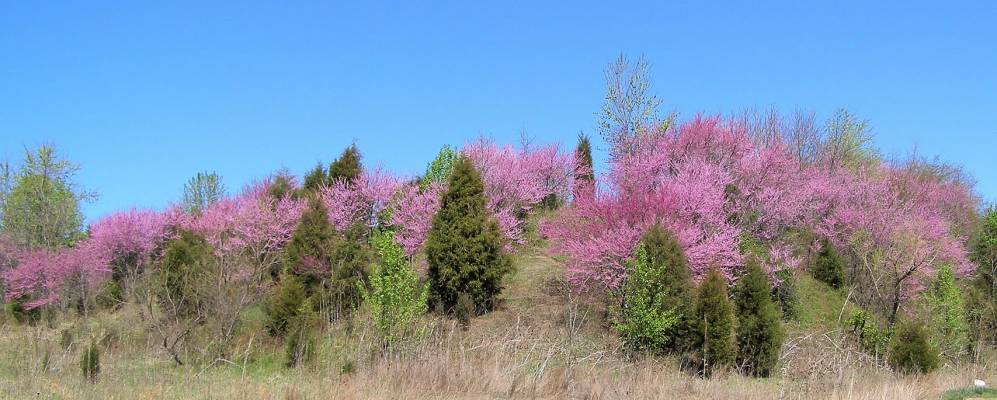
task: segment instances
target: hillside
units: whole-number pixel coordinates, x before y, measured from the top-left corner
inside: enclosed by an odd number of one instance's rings
[[[473,321],[466,333],[452,321],[427,316],[423,321],[429,332],[423,341],[404,351],[381,355],[374,351],[369,329],[358,322],[338,322],[324,328],[315,364],[306,368],[286,369],[280,364],[281,344],[262,333],[259,309],[250,310],[243,315],[244,324],[233,346],[237,351],[226,359],[202,365],[175,366],[150,335],[135,327],[142,325],[142,311],[130,306],[115,312],[100,311],[89,320],[70,316],[55,318],[51,326],[0,325],[0,382],[0,396],[7,398],[69,399],[144,399],[167,398],[216,399],[423,398],[590,398],[595,399],[662,398],[766,399],[775,398],[909,399],[938,398],[947,390],[964,387],[978,377],[994,382],[997,373],[992,366],[950,366],[926,377],[903,378],[877,367],[845,337],[837,321],[845,296],[807,278],[801,281],[802,321],[790,323],[780,372],[771,378],[753,379],[731,374],[704,380],[678,370],[677,361],[668,358],[633,360],[620,353],[618,340],[603,322],[604,304],[600,299],[572,298],[565,289],[560,262],[546,255],[543,248],[532,248],[518,253],[499,309]],[[102,355],[100,382],[90,386],[79,377],[79,353],[89,331],[108,349]]]

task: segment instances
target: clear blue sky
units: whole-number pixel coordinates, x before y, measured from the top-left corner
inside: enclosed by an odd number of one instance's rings
[[[594,132],[595,116],[603,95],[602,69],[616,54],[645,54],[652,62],[657,94],[682,115],[736,111],[750,106],[813,109],[822,117],[843,106],[872,121],[878,146],[888,154],[901,154],[913,147],[964,166],[979,180],[978,193],[993,201],[997,195],[997,26],[997,2],[780,2],[653,2],[638,4],[539,5],[534,2],[465,2],[413,4],[306,2],[71,2],[7,1],[0,8],[0,158],[18,161],[23,147],[54,142],[66,156],[82,165],[81,184],[100,193],[100,200],[84,208],[89,219],[128,207],[162,207],[179,198],[184,181],[200,169],[220,172],[231,191],[284,166],[298,175],[320,160],[328,162],[355,139],[369,164],[413,174],[419,172],[440,147],[484,134],[503,142],[516,142],[523,129],[539,141],[572,145],[578,131]]]

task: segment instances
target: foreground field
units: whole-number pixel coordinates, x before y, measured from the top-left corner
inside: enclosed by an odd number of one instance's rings
[[[854,349],[843,332],[826,322],[839,314],[844,300],[831,294],[802,291],[806,314],[789,326],[790,335],[784,347],[780,372],[769,379],[752,379],[730,373],[710,379],[699,379],[679,370],[676,359],[631,360],[619,351],[619,344],[603,322],[604,309],[599,301],[569,296],[560,277],[558,262],[534,250],[518,254],[515,274],[510,276],[501,309],[476,320],[466,332],[451,321],[426,319],[424,337],[403,351],[384,354],[376,350],[368,327],[361,322],[339,323],[325,329],[315,361],[308,368],[284,369],[280,344],[264,335],[257,309],[248,313],[230,358],[176,367],[151,336],[143,333],[139,312],[126,308],[114,314],[102,314],[88,321],[72,317],[57,318],[52,327],[25,327],[6,323],[0,329],[0,397],[16,399],[157,399],[161,398],[218,399],[515,398],[647,399],[698,398],[721,399],[925,399],[988,395],[970,392],[949,392],[970,386],[974,378],[997,382],[997,371],[992,361],[973,365],[946,365],[938,372],[922,377],[899,377],[877,366],[877,361]],[[80,332],[92,332],[104,343],[100,382],[88,385],[79,374]]]

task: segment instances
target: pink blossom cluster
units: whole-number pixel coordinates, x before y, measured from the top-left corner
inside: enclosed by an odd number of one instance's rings
[[[804,256],[786,241],[792,232],[811,231],[856,255],[882,253],[889,262],[877,268],[894,270],[893,279],[930,277],[938,263],[949,262],[965,273],[971,266],[966,259],[965,238],[952,234],[951,226],[976,203],[967,187],[913,173],[902,166],[884,165],[851,169],[818,163],[807,165],[792,155],[779,139],[760,144],[754,142],[742,122],[699,116],[673,129],[638,139],[631,152],[613,159],[602,189],[591,196],[577,196],[573,205],[559,216],[544,222],[540,230],[551,239],[553,252],[568,256],[568,277],[578,288],[616,288],[625,275],[625,265],[646,228],[658,222],[675,233],[687,256],[693,274],[698,276],[715,265],[730,279],[735,279],[745,263],[740,247],[743,238],[749,236],[768,247],[767,271],[800,267]],[[910,290],[916,291],[924,279],[910,279]]]

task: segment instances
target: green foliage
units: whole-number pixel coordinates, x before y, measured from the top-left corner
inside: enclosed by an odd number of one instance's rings
[[[968,294],[968,304],[969,316],[973,326],[974,338],[979,342],[997,345],[997,207],[991,206],[986,211],[983,216],[982,226],[973,244],[972,258],[977,264],[976,276]]]
[[[320,162],[305,176],[302,189],[305,193],[317,193],[319,189],[327,184],[327,179],[326,172],[322,164]]]
[[[579,133],[575,156],[576,164],[577,162],[575,180],[593,182],[594,180],[594,173],[591,146],[589,137],[583,133]]]
[[[797,278],[793,271],[788,269],[783,269],[776,272],[775,276],[780,282],[779,286],[774,287],[772,293],[782,312],[782,318],[785,320],[794,320],[798,318],[800,314],[800,304],[797,283]]]
[[[123,284],[120,280],[110,279],[101,288],[98,293],[96,301],[98,306],[107,309],[116,309],[124,302],[124,291]]]
[[[752,257],[748,259],[747,274],[740,278],[735,289],[735,299],[738,320],[737,333],[737,346],[738,350],[737,363],[748,375],[766,377],[771,373],[777,363],[783,340],[785,335],[777,308],[771,297],[771,287],[768,278],[756,259]]]
[[[694,314],[694,345],[703,374],[707,376],[718,370],[729,367],[733,364],[737,355],[735,332],[736,323],[734,306],[728,297],[727,284],[725,279],[716,268],[711,268],[700,287],[695,303]]]
[[[225,196],[225,187],[222,183],[219,174],[212,172],[199,172],[185,184],[182,202],[184,209],[191,213],[197,213],[205,209]]]
[[[839,289],[845,284],[844,261],[833,246],[827,239],[823,239],[821,245],[821,250],[818,254],[812,268],[812,273],[815,278],[827,284],[835,289]]]
[[[314,358],[317,342],[317,332],[319,328],[320,320],[313,306],[309,300],[305,299],[299,307],[295,317],[290,320],[287,338],[285,344],[285,366],[292,368],[307,364]]]
[[[332,278],[329,284],[329,293],[332,306],[339,312],[345,314],[350,313],[358,307],[363,299],[360,291],[367,283],[370,265],[372,261],[370,251],[368,247],[366,236],[369,229],[366,225],[358,223],[350,227],[343,238],[335,242],[332,251]]]
[[[459,293],[466,293],[472,297],[478,315],[493,308],[497,297],[502,289],[502,279],[511,269],[511,260],[504,249],[505,241],[497,224],[487,211],[483,183],[480,175],[469,160],[462,158],[455,163],[450,179],[448,191],[442,195],[441,208],[435,216],[427,238],[426,249],[431,296],[444,312],[453,314]]]
[[[79,204],[93,196],[75,189],[73,180],[80,167],[58,157],[54,148],[50,146],[41,146],[34,152],[25,149],[25,159],[20,171],[11,177],[8,168],[5,186],[10,185],[9,192],[5,189],[2,207],[2,227],[5,233],[16,242],[26,247],[45,247],[52,248],[70,245],[80,238],[83,218]]]
[[[468,294],[463,292],[458,294],[457,301],[454,313],[459,324],[464,331],[468,330],[470,326],[472,318],[476,315],[476,309],[473,298]]]
[[[681,351],[688,341],[692,313],[690,307],[692,296],[691,292],[692,284],[683,250],[673,235],[659,226],[654,226],[644,236],[636,251],[635,260],[622,288],[621,320],[614,326],[628,348],[634,351],[646,351],[657,353]]]
[[[355,144],[344,150],[340,157],[331,164],[329,168],[327,185],[339,181],[344,181],[348,183],[352,183],[362,174],[361,156]]]
[[[328,219],[327,211],[322,202],[316,199],[311,199],[309,206],[303,214],[285,250],[284,265],[289,273],[300,277],[309,296],[319,288],[321,282],[331,275],[333,261],[332,257],[335,243],[335,231]]]
[[[267,193],[274,199],[280,200],[295,194],[292,185],[292,179],[286,171],[282,171],[275,176],[267,189]]]
[[[448,145],[444,145],[433,160],[427,167],[427,169],[420,181],[420,187],[425,188],[434,183],[443,183],[447,181],[453,168],[454,163],[458,160],[459,156],[456,150]]]
[[[942,344],[940,348],[942,354],[950,358],[956,358],[967,353],[970,343],[969,333],[970,329],[964,304],[959,289],[956,285],[951,266],[945,264],[938,270],[935,280],[930,288],[924,295],[927,309],[925,314],[928,318],[929,328],[937,336],[935,342]]]
[[[6,314],[12,318],[17,324],[29,324],[33,325],[40,320],[41,316],[40,309],[36,308],[29,310],[24,307],[22,298],[13,298],[6,301],[5,308]]]
[[[856,335],[858,340],[864,351],[878,357],[885,354],[888,346],[893,335],[893,331],[889,328],[883,328],[881,324],[871,315],[865,310],[859,309],[854,312],[847,321],[852,333]]]
[[[265,325],[270,335],[280,337],[286,334],[291,324],[297,317],[301,308],[306,299],[305,288],[298,277],[290,274],[284,274],[278,284],[268,295],[263,303],[263,310],[266,317]]]
[[[80,366],[83,378],[87,382],[92,383],[96,383],[99,377],[100,371],[100,353],[97,344],[93,341],[91,341],[88,347],[82,353],[80,361]]]
[[[191,232],[181,231],[178,239],[171,241],[167,247],[162,260],[160,271],[162,282],[161,290],[158,294],[161,303],[165,305],[178,316],[185,316],[192,315],[202,308],[203,301],[206,296],[204,283],[213,265],[213,248],[201,237]]]
[[[427,312],[428,287],[420,285],[418,276],[408,261],[401,246],[395,241],[393,232],[376,232],[372,240],[380,261],[369,281],[369,290],[359,286],[365,304],[373,320],[375,326],[386,346],[393,347],[404,341],[412,332],[419,317]]]
[[[890,353],[888,360],[892,368],[896,371],[904,374],[927,373],[934,371],[939,365],[939,353],[937,348],[930,342],[929,335],[923,324],[911,321],[900,325],[891,344]]]

